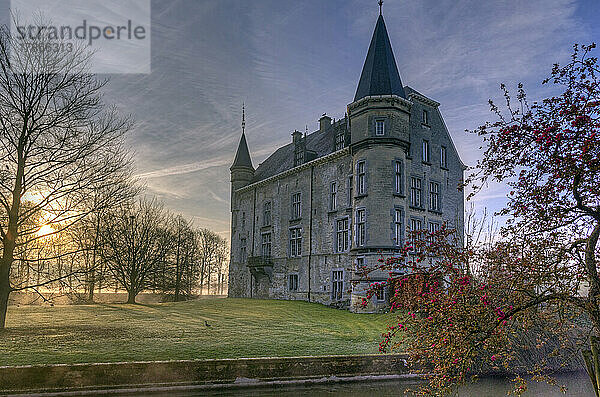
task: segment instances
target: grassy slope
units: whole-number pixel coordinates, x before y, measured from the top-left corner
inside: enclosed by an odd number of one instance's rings
[[[238,299],[207,299],[189,302],[143,305],[108,304],[104,305],[43,307],[37,306],[9,307],[6,332],[0,333],[0,366],[51,363],[109,362],[122,361],[256,357],[376,353],[381,334],[391,315],[355,314],[305,302]],[[213,326],[205,327],[205,319]]]

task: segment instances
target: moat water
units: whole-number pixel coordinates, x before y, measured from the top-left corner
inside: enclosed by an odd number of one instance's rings
[[[261,396],[271,397],[314,396],[319,397],[323,396],[376,397],[402,396],[404,392],[419,386],[417,381],[406,381],[388,380],[386,381],[317,384],[298,386],[291,385],[262,388],[249,388],[222,390],[196,390],[160,392],[153,393],[127,394],[127,396],[156,396],[173,397],[196,396],[219,397],[244,396],[256,397]],[[561,396],[594,397],[594,393],[590,385],[589,377],[584,373],[562,375],[557,377],[558,383],[567,387],[566,395],[562,393],[558,387],[532,381],[528,382],[528,391],[522,396],[539,397],[557,397]],[[492,378],[479,379],[476,383],[462,387],[459,391],[459,396],[494,397],[506,396],[511,387],[511,383],[508,379]]]

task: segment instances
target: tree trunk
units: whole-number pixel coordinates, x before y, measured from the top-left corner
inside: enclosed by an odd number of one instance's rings
[[[132,291],[128,291],[128,298],[126,303],[129,304],[136,304],[136,296],[137,294]]]
[[[8,299],[11,291],[10,290],[9,274],[8,270],[11,266],[6,264],[5,260],[1,260],[0,265],[0,330],[5,328],[6,315],[7,313]]]

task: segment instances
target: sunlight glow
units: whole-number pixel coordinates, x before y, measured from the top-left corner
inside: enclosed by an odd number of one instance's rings
[[[42,237],[50,234],[54,232],[54,230],[51,225],[44,225],[40,227],[36,234],[38,237]]]

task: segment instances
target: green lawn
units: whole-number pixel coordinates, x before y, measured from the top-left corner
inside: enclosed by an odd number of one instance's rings
[[[254,357],[376,353],[381,334],[391,318],[389,314],[355,314],[305,302],[243,299],[205,299],[195,301],[146,305],[106,304],[79,306],[42,307],[38,306],[11,306],[8,310],[7,329],[0,333],[0,366],[51,363],[70,363]],[[206,328],[205,319],[212,326]]]

